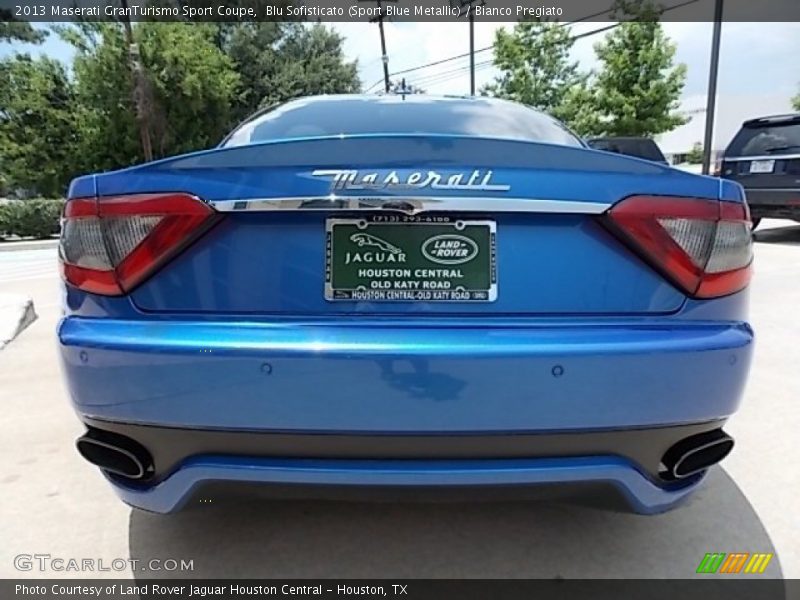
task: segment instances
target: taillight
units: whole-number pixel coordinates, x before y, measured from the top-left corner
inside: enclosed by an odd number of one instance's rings
[[[214,210],[194,196],[180,193],[162,193],[107,197],[71,199],[65,206],[59,254],[64,279],[71,284],[89,292],[106,295],[121,295],[129,292],[216,222]]]
[[[700,298],[720,297],[746,288],[751,276],[752,246],[749,211],[745,203],[688,198],[634,196],[626,199],[614,206],[608,213],[607,226],[639,254],[646,261],[688,295]]]

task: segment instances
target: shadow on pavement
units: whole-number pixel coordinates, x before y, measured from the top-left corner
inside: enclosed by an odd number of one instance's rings
[[[754,510],[730,477],[721,468],[714,468],[703,486],[679,509],[652,517],[545,502],[419,503],[357,503],[310,501],[268,501],[249,499],[242,502],[196,505],[169,517],[133,510],[130,517],[129,554],[137,559],[161,558],[194,559],[194,572],[163,574],[174,577],[241,578],[555,578],[683,578],[692,577],[706,552],[775,552],[772,543]],[[761,577],[782,577],[777,555]]]
[[[794,225],[796,226],[778,227],[754,231],[754,241],[761,243],[777,244],[796,245],[800,245],[800,225]]]

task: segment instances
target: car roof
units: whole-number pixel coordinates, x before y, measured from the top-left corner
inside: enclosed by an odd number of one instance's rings
[[[800,113],[788,113],[782,114],[759,117],[747,120],[743,123],[743,127],[758,125],[763,125],[775,123],[790,122],[800,122]]]

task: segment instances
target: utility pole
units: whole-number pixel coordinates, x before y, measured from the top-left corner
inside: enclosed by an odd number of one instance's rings
[[[148,80],[140,59],[139,49],[133,38],[132,28],[128,14],[128,5],[127,0],[120,0],[123,10],[122,23],[125,30],[126,40],[128,46],[129,62],[133,83],[133,101],[135,109],[137,122],[139,126],[142,149],[145,161],[150,162],[153,158],[152,145],[149,124],[151,107]]]
[[[377,7],[380,15],[369,20],[373,22],[377,21],[379,26],[384,77],[384,82],[385,92],[389,94],[390,88],[390,84],[388,62],[388,56],[386,46],[384,27],[384,14],[382,9],[381,0],[377,0]]]
[[[475,96],[475,58],[474,35],[474,17],[473,4],[479,0],[449,0],[449,3],[452,8],[458,8],[459,12],[459,16],[462,16],[465,8],[467,9],[469,22],[470,68],[470,95]],[[485,7],[485,0],[480,0],[480,5]]]
[[[472,9],[469,12],[470,43],[470,95],[475,96],[475,58],[474,35],[474,15]]]
[[[714,20],[709,75],[704,142],[703,151],[702,173],[706,175],[710,173],[714,127],[718,72],[723,10],[723,0],[715,0]]]

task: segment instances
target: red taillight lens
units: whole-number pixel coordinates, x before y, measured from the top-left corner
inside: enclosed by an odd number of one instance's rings
[[[752,243],[749,214],[746,204],[731,202],[690,198],[635,196],[623,200],[608,212],[607,224],[611,230],[688,295],[701,298],[713,298],[733,293],[747,286],[751,275]]]
[[[162,194],[140,194],[127,196],[69,200],[65,207],[60,248],[63,275],[67,282],[89,292],[106,295],[120,295],[129,292],[214,223],[216,214],[209,206],[193,196],[179,193]]]

